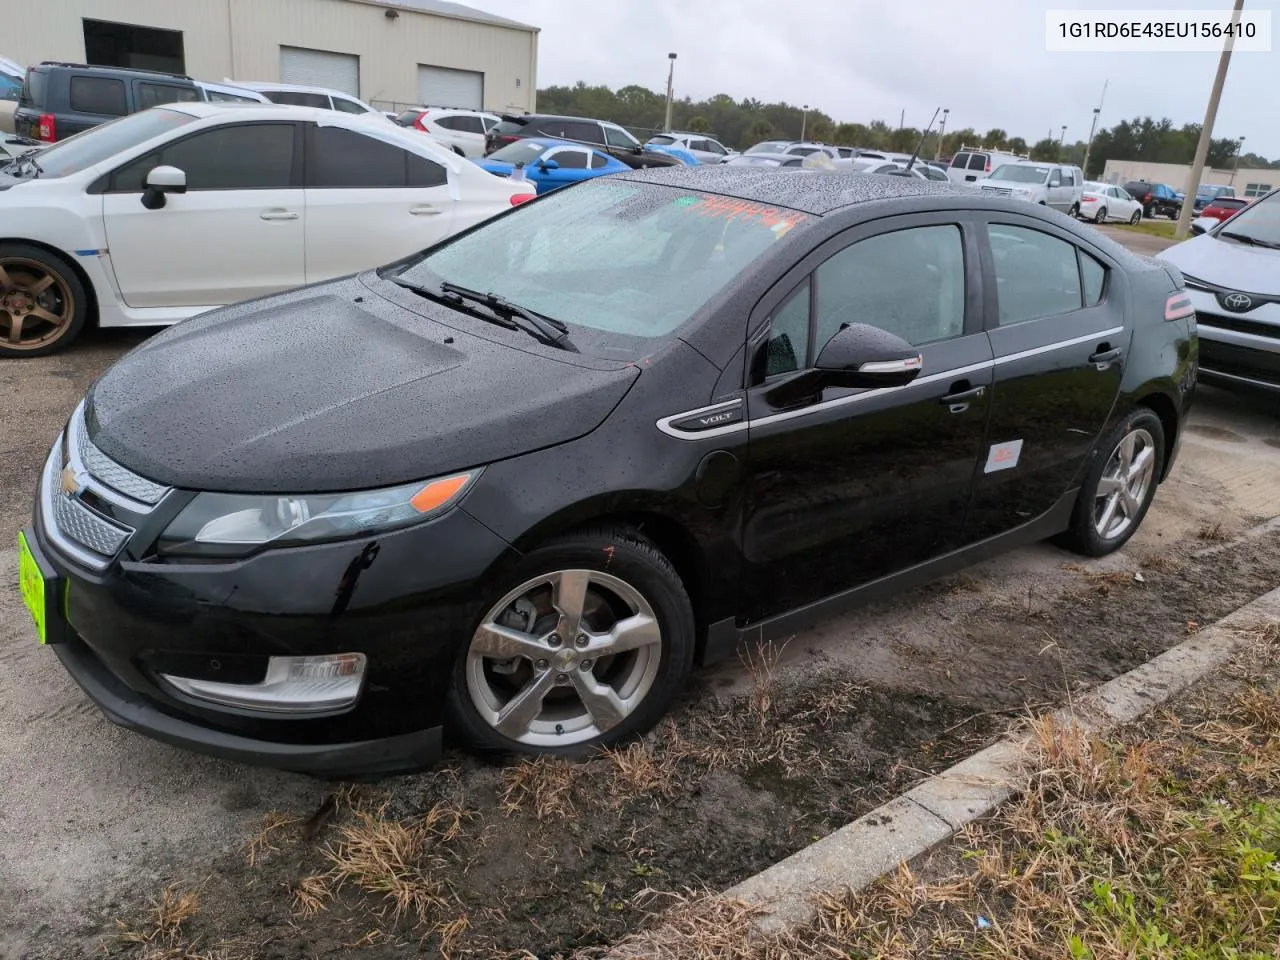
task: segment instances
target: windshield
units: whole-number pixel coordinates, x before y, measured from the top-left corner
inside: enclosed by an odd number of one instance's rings
[[[1104,193],[1108,186],[1109,185],[1103,183],[1086,181],[1083,185],[1084,192],[1100,194]]]
[[[1254,202],[1238,211],[1227,224],[1226,231],[1233,235],[1243,236],[1267,246],[1280,245],[1280,190]]]
[[[994,180],[1023,183],[1043,183],[1048,179],[1050,168],[1046,166],[1037,166],[1017,164],[1003,164],[991,174],[989,179]]]
[[[491,153],[484,159],[500,161],[516,164],[523,163],[528,164],[537,159],[547,148],[549,144],[531,140],[521,140]]]
[[[676,138],[668,135],[656,135],[647,142],[652,145],[671,145],[678,144]]]
[[[586,351],[613,358],[635,359],[652,350],[651,340],[672,334],[783,236],[809,219],[805,213],[651,184],[596,180],[551,194],[426,253],[401,273],[403,279],[431,288],[443,280],[482,292],[492,292],[528,309],[570,325],[572,340]]]
[[[772,156],[748,155],[741,155],[727,160],[727,165],[766,166],[777,166],[779,162],[777,158]]]
[[[746,152],[747,154],[767,152],[774,153],[779,153],[783,152],[784,148],[790,144],[786,141],[766,141],[757,144],[749,148]]]
[[[39,164],[41,179],[65,177],[81,171],[163,134],[195,121],[195,117],[178,111],[162,108],[154,108],[96,126],[29,155]]]

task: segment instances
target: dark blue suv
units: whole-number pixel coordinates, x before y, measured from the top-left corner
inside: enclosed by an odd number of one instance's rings
[[[1143,181],[1131,181],[1124,184],[1124,188],[1131,196],[1142,204],[1144,218],[1150,218],[1156,215],[1164,215],[1174,219],[1180,215],[1181,203],[1175,190],[1166,184]]]
[[[192,79],[184,75],[125,68],[107,67],[46,61],[29,68],[14,117],[15,130],[20,135],[47,142],[56,142],[105,122],[164,103],[200,101],[202,96]]]

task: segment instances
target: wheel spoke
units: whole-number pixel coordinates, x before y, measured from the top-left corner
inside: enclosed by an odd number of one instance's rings
[[[1119,447],[1119,451],[1121,459],[1121,475],[1127,474],[1128,469],[1132,461],[1137,437],[1133,434],[1128,434],[1122,441]]]
[[[549,691],[555,687],[555,673],[548,670],[535,674],[508,703],[503,706],[499,712],[494,727],[505,736],[516,739],[527,732],[542,710],[543,701]]]
[[[1124,488],[1121,492],[1121,501],[1124,515],[1131,520],[1136,519],[1140,509],[1140,501],[1128,488]]]
[[[532,660],[540,659],[548,654],[548,649],[540,640],[529,634],[492,623],[484,623],[476,630],[471,646],[472,651],[485,657],[496,659],[508,659],[514,657],[522,657]]]
[[[64,321],[63,317],[57,315],[37,305],[32,307],[30,311],[31,315],[60,326]]]
[[[54,277],[49,274],[45,274],[43,278],[31,285],[27,287],[27,292],[33,296],[37,295],[45,290],[54,283]]]
[[[1099,498],[1110,496],[1118,491],[1123,485],[1124,481],[1116,477],[1104,476],[1099,480],[1097,494]]]
[[[13,289],[15,285],[11,279],[4,265],[0,263],[0,291],[5,291]]]
[[[609,633],[602,641],[592,644],[592,650],[599,655],[614,655],[661,643],[661,633],[657,620],[645,614],[636,614],[617,622]]]
[[[25,318],[21,315],[4,312],[0,312],[0,317],[8,317],[8,329],[7,340],[11,343],[20,343]]]
[[[1120,492],[1118,491],[1109,496],[1105,507],[1102,514],[1099,518],[1097,524],[1097,530],[1105,536],[1111,525],[1116,513],[1120,498]]]
[[[1127,480],[1131,482],[1141,477],[1149,471],[1153,465],[1154,451],[1152,447],[1144,447],[1129,467],[1127,474]]]
[[[590,580],[590,572],[579,570],[561,571],[553,585],[552,605],[560,613],[559,632],[562,640],[567,643],[572,643],[579,632],[586,599],[586,593]]]
[[[624,719],[627,711],[624,703],[613,688],[596,680],[589,672],[575,671],[572,675],[572,683],[598,730],[604,732],[614,727]]]

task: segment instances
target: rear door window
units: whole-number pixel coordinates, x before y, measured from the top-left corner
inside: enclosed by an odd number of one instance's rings
[[[997,284],[998,321],[1001,326],[1067,313],[1082,306],[1082,284],[1075,245],[1036,230],[1002,224],[990,224],[988,230]]]
[[[357,102],[338,97],[332,97],[334,110],[351,114],[362,115],[368,112],[362,105]]]
[[[329,97],[323,94],[295,91],[263,91],[264,95],[274,103],[286,105],[294,105],[330,109],[331,105]]]
[[[144,81],[137,81],[135,88],[137,100],[137,109],[141,110],[168,103],[187,102],[195,102],[199,100],[198,92],[193,88],[172,84],[166,84]]]
[[[307,155],[307,187],[319,189],[342,188],[402,188],[408,186],[408,152],[386,142],[339,127],[315,126],[310,129],[310,145]]]
[[[969,170],[980,170],[985,171],[987,166],[988,158],[986,154],[973,153],[969,158],[968,167]]]
[[[453,129],[462,132],[480,134],[484,134],[484,127],[481,118],[476,116],[463,115],[451,118],[453,122]]]
[[[69,105],[72,112],[111,116],[125,116],[128,112],[124,80],[103,77],[75,76],[70,79],[70,88]]]
[[[955,155],[952,160],[950,166],[954,168],[962,169],[966,168],[970,156],[971,155],[965,152],[960,152]]]

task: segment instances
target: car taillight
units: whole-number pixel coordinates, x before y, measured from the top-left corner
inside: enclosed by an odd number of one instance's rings
[[[498,139],[504,143],[512,143],[516,142],[519,138],[509,135],[499,135],[497,139]]]
[[[1149,202],[1152,198],[1152,193],[1148,193],[1144,195],[1143,202]]]
[[[530,193],[528,194],[518,194],[510,197],[510,205],[514,207],[532,199],[537,195]]]
[[[36,138],[40,140],[54,143],[56,135],[56,120],[54,114],[42,114],[39,118]]]
[[[992,168],[990,159],[988,158],[986,162],[985,168],[985,172],[990,173]]]
[[[1167,297],[1165,308],[1165,320],[1170,321],[1183,319],[1194,315],[1195,311],[1187,294],[1181,290]]]

